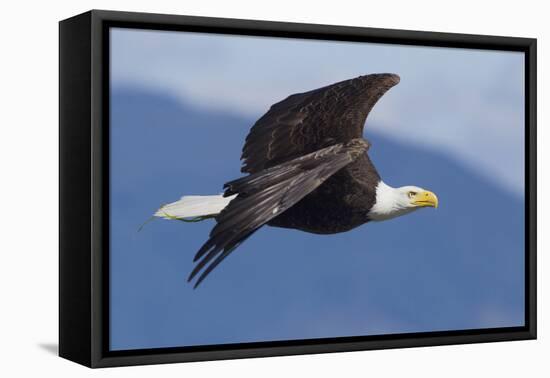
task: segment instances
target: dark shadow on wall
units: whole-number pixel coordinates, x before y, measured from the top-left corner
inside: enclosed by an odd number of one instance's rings
[[[38,346],[41,349],[51,354],[58,355],[58,344],[56,343],[39,343]]]

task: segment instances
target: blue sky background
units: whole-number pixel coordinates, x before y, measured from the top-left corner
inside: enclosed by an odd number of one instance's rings
[[[513,326],[524,324],[523,116],[523,57],[522,53],[206,35],[187,33],[114,29],[111,33],[111,344],[113,350],[243,342]],[[138,226],[162,204],[173,201],[185,194],[213,194],[221,192],[223,183],[240,176],[240,151],[251,124],[275,102],[293,93],[374,72],[397,72],[403,80],[380,100],[368,119],[364,135],[374,143],[370,153],[384,180],[392,186],[419,185],[438,193],[441,208],[425,210],[387,222],[366,225],[346,233],[326,236],[266,227],[249,239],[196,290],[184,281],[192,268],[192,256],[207,238],[214,221],[191,224],[157,220],[138,233]]]

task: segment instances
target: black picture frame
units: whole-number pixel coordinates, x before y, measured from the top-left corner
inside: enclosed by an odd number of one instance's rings
[[[59,25],[59,100],[60,153],[59,297],[59,356],[90,367],[100,367],[256,357],[395,348],[532,339],[536,337],[536,39],[319,25],[138,13],[93,10],[62,21]],[[108,351],[109,261],[109,186],[109,44],[109,27],[124,27],[146,29],[329,40],[516,51],[525,52],[525,152],[525,201],[526,252],[525,259],[525,326],[520,327],[349,337],[222,345],[216,345],[122,351]]]

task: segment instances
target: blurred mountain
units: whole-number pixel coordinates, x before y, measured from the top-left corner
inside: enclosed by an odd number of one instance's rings
[[[393,186],[416,185],[435,191],[441,201],[438,209],[424,209],[396,220],[368,224],[346,233],[327,236],[314,235],[292,230],[264,227],[240,247],[195,291],[184,281],[192,268],[192,257],[208,236],[213,221],[190,224],[160,220],[153,222],[138,233],[137,229],[161,204],[173,201],[185,194],[213,194],[221,192],[223,183],[240,176],[240,153],[246,134],[255,120],[215,111],[197,108],[162,94],[129,88],[113,90],[111,98],[111,295],[112,349],[125,349],[257,341],[514,326],[523,325],[524,281],[524,200],[495,185],[492,181],[466,169],[444,153],[422,149],[412,144],[399,143],[370,132],[367,124],[364,135],[374,144],[369,153],[385,182]]]

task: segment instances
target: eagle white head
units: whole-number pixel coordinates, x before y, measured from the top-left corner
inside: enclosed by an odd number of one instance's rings
[[[376,198],[375,203],[368,213],[368,217],[374,221],[380,221],[394,218],[406,214],[424,207],[432,207],[437,208],[438,204],[438,197],[432,192],[416,186],[406,186],[394,188],[380,181],[376,188]]]

